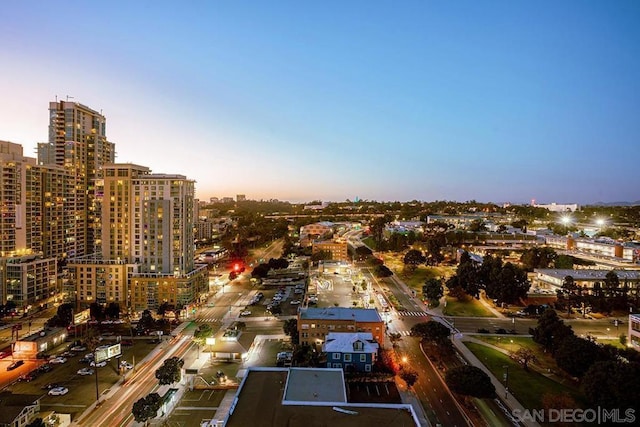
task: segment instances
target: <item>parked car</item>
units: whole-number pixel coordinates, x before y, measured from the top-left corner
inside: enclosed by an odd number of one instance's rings
[[[50,390],[56,388],[61,387],[59,384],[55,383],[48,383],[40,387],[44,390]]]
[[[84,376],[93,375],[94,371],[94,370],[87,368],[83,368],[79,370],[78,369],[77,374],[80,375]]]
[[[69,390],[65,387],[56,387],[49,390],[48,394],[52,396],[59,396],[67,394]]]
[[[55,357],[50,360],[49,359],[49,363],[54,364],[63,364],[67,362],[67,360],[65,357],[57,356],[59,357]]]
[[[133,369],[133,365],[126,361],[121,361],[120,364],[121,367],[127,370]]]
[[[79,345],[77,345],[72,347],[68,350],[75,352],[79,352],[86,351],[87,348],[85,346]]]
[[[7,371],[15,370],[16,369],[24,364],[24,361],[22,360],[16,360],[7,367]]]
[[[298,305],[302,302],[299,300],[292,300],[291,302],[290,300],[290,305]]]
[[[106,361],[102,361],[97,363],[96,364],[93,360],[90,364],[91,367],[102,367],[106,366],[107,362]]]
[[[31,381],[37,378],[37,373],[34,371],[31,372],[26,374],[21,375],[18,379],[18,381],[30,382]]]
[[[247,316],[251,315],[251,311],[247,310],[245,310],[240,313],[241,316]]]
[[[37,372],[38,371],[42,373],[50,372],[53,368],[53,366],[47,363],[45,363],[37,368]]]
[[[1,351],[0,354],[0,359],[3,359],[9,356],[11,356],[11,351]]]

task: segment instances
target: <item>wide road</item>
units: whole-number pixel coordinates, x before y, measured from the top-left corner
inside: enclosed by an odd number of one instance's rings
[[[455,399],[430,361],[423,352],[419,344],[419,339],[404,336],[398,343],[397,353],[403,362],[418,372],[418,378],[413,388],[425,411],[428,419],[433,425],[454,426],[460,427],[470,425],[458,406]],[[395,332],[395,322],[392,322],[389,328],[390,332]],[[407,358],[405,363],[403,357]]]
[[[191,336],[183,336],[162,344],[163,348],[148,360],[138,365],[135,374],[127,379],[126,383],[119,387],[116,393],[96,407],[89,409],[74,421],[74,425],[98,427],[122,427],[132,425],[134,421],[132,413],[133,404],[138,400],[159,389],[158,381],[155,377],[155,372],[163,363],[165,359],[175,356],[183,358],[193,344]]]

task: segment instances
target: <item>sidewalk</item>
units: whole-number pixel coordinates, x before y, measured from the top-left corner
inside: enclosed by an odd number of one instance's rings
[[[523,405],[512,396],[505,388],[502,382],[492,374],[486,366],[464,345],[463,340],[473,341],[475,339],[469,339],[459,332],[453,336],[452,342],[456,348],[470,364],[483,370],[489,377],[495,387],[498,396],[504,405],[513,413],[514,410],[518,410],[520,414],[525,413],[525,409]],[[522,423],[526,426],[535,427],[539,427],[539,423],[532,421],[527,421],[523,420]],[[504,396],[509,396],[505,398]]]

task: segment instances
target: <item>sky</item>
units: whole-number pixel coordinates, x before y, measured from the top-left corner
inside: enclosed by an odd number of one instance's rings
[[[116,144],[117,161],[145,165],[157,173],[182,174],[195,181],[198,199],[244,194],[250,199],[279,199],[293,202],[363,200],[391,201],[442,200],[526,203],[531,201],[581,204],[640,200],[640,1],[594,1],[332,1],[107,1],[103,2],[22,0],[1,2],[0,55],[0,139],[23,144],[25,155],[35,157],[35,145],[48,139],[48,102],[68,98],[103,112],[107,120],[107,138]]]

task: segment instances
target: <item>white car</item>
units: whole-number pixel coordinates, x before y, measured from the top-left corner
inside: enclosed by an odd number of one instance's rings
[[[49,359],[49,363],[54,364],[63,364],[67,362],[67,359],[63,357],[55,357],[50,360]]]
[[[240,313],[241,316],[247,316],[251,315],[251,311],[247,310],[245,310]]]
[[[84,346],[76,346],[72,347],[68,350],[75,352],[79,352],[86,351],[87,348]]]
[[[127,370],[133,369],[133,365],[129,363],[126,361],[121,361],[120,364],[121,367]]]
[[[69,390],[65,387],[56,387],[49,390],[48,394],[52,396],[59,396],[67,394]]]
[[[96,363],[94,362],[96,361],[92,361],[90,364],[91,367],[102,367],[106,366],[107,361],[103,361]]]
[[[291,303],[289,304],[294,305],[298,305],[302,302],[299,300],[293,300],[289,302]]]
[[[80,375],[84,376],[93,375],[94,371],[94,370],[87,368],[83,368],[79,370],[78,369],[77,374]]]

